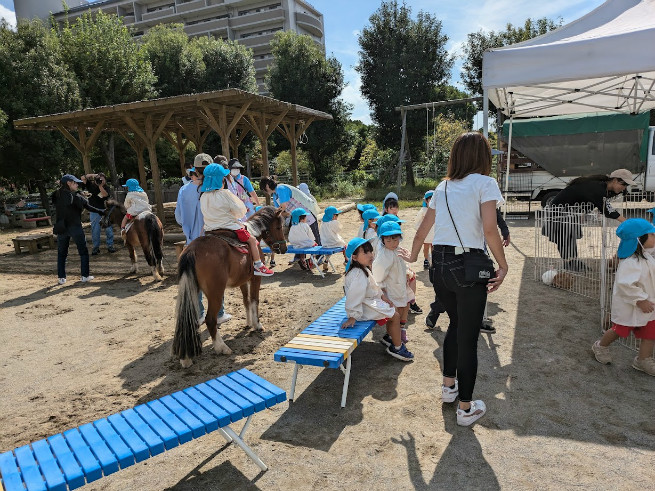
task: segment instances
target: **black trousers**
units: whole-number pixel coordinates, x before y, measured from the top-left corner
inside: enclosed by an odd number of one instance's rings
[[[66,232],[62,233],[57,236],[58,255],[57,260],[58,278],[66,278],[66,272],[65,270],[71,237],[73,239],[77,247],[81,262],[81,276],[89,276],[89,255],[87,247],[85,235],[81,225],[73,226],[67,228]]]
[[[465,281],[462,256],[439,250],[437,245],[432,255],[432,263],[434,270],[434,288],[436,297],[447,313],[450,321],[444,342],[443,351],[443,376],[458,378],[460,402],[471,402],[476,379],[478,362],[477,353],[478,339],[484,313],[487,295],[487,290],[484,284]]]

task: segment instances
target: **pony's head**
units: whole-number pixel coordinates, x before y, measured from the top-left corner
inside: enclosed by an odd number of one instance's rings
[[[263,239],[269,246],[273,252],[281,254],[286,253],[287,247],[284,235],[283,224],[283,210],[270,206],[264,206],[252,216],[247,222],[247,227],[250,233],[259,239]]]
[[[109,199],[105,201],[105,207],[107,211],[102,221],[102,226],[105,227],[109,226],[110,224],[114,224],[120,226],[123,218],[127,212],[125,207],[119,202],[113,199]]]

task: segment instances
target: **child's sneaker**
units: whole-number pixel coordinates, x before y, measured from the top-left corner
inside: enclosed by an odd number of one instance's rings
[[[65,284],[66,283],[66,279],[65,277],[63,278],[58,278],[58,284],[61,285]]]
[[[422,314],[423,312],[421,308],[415,303],[417,302],[414,302],[410,304],[409,307],[410,312],[414,313],[415,314]]]
[[[88,276],[82,276],[80,281],[84,283],[92,281],[94,278],[94,276],[90,276],[92,275]]]
[[[447,403],[451,403],[455,401],[458,396],[458,382],[456,378],[455,381],[454,388],[452,388],[442,385],[442,402]]]
[[[313,259],[310,258],[305,261],[305,262],[308,269],[311,270],[316,267],[316,265],[313,260]]]
[[[392,345],[387,347],[387,353],[396,358],[403,361],[407,362],[413,360],[414,356],[410,351],[408,351],[404,344],[401,344],[401,348],[397,349]]]
[[[260,267],[254,266],[254,275],[263,276],[272,276],[274,273],[263,264]]]
[[[460,408],[457,409],[457,424],[461,426],[468,426],[470,425],[482,417],[486,412],[486,407],[483,401],[479,400],[471,401],[471,406],[468,412]]]
[[[605,364],[609,364],[612,362],[612,358],[609,347],[605,347],[600,345],[600,340],[597,340],[592,346],[592,350],[595,356],[596,360],[600,363]],[[634,362],[633,365],[634,368]]]
[[[380,341],[381,343],[387,347],[392,346],[392,339],[391,337],[388,333],[384,335]]]
[[[276,265],[276,264],[275,260],[271,260],[270,263],[270,267],[271,269],[275,267]]]
[[[232,315],[228,313],[223,313],[223,315],[217,318],[217,324],[221,324],[227,322],[232,319]]]
[[[490,320],[491,319],[484,318],[482,322],[482,324],[480,330],[481,333],[492,334],[496,333],[496,329],[495,328]]]
[[[409,340],[407,336],[407,329],[403,328],[401,330],[401,340],[403,343],[407,343]]]
[[[633,360],[632,367],[635,369],[643,372],[651,376],[655,376],[655,359],[651,357],[640,360],[638,356]]]
[[[423,266],[425,270],[429,269],[430,265],[429,261],[426,258],[423,263]]]

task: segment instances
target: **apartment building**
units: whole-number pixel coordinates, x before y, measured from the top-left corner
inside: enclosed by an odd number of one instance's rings
[[[185,31],[191,36],[209,36],[237,41],[253,50],[257,80],[260,92],[265,94],[264,77],[272,60],[270,44],[276,31],[289,30],[308,35],[318,44],[325,46],[323,15],[305,0],[106,0],[88,4],[81,0],[69,1],[68,19],[72,21],[90,9],[121,16],[137,38],[156,25],[164,23],[183,23]],[[42,17],[45,21],[52,12],[56,21],[63,21],[67,14],[61,10],[61,0],[14,0],[17,18]]]

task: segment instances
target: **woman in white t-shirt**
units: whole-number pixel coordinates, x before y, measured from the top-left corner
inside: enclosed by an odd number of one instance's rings
[[[460,135],[455,142],[450,155],[446,179],[437,186],[423,221],[414,238],[410,262],[416,261],[425,237],[434,225],[434,233],[432,263],[435,294],[449,315],[450,322],[444,342],[442,401],[450,403],[459,398],[457,413],[457,424],[467,427],[484,415],[487,409],[481,400],[473,400],[472,395],[477,373],[477,344],[488,292],[496,291],[503,282],[508,270],[501,239],[497,230],[496,208],[504,202],[496,181],[489,176],[491,168],[491,147],[481,133],[471,132]],[[498,264],[498,270],[488,284],[466,281],[464,273],[463,249],[475,254],[484,254],[485,242]]]

